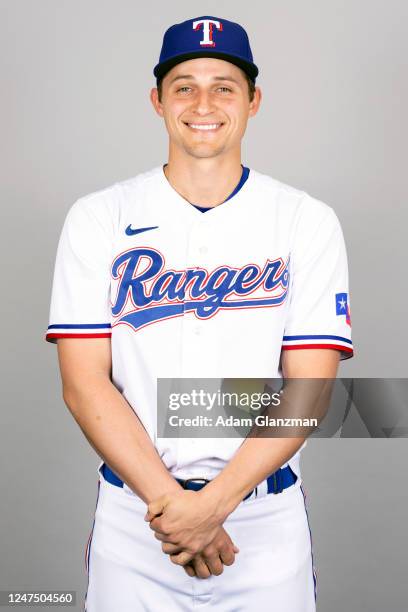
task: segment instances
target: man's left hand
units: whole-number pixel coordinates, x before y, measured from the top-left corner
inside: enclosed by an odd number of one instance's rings
[[[219,527],[226,518],[218,511],[216,500],[212,497],[204,494],[204,489],[199,491],[183,490],[174,494],[167,494],[149,504],[145,519],[150,522],[150,527],[155,533],[155,537],[162,542],[177,546],[178,553],[171,555],[171,560],[178,565],[184,565],[193,559],[194,555],[201,552],[214,538]]]

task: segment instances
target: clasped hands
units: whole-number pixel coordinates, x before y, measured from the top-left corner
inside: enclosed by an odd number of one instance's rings
[[[234,544],[222,525],[226,517],[212,497],[206,493],[205,487],[199,491],[183,490],[165,495],[150,503],[144,519],[149,522],[156,538],[162,542],[162,551],[169,556],[172,562],[183,567],[187,574],[192,577],[207,578],[211,575],[220,575],[223,571],[223,565],[232,565],[239,550]]]

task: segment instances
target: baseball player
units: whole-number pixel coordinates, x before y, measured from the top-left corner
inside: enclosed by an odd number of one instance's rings
[[[57,250],[47,340],[57,342],[64,400],[86,437],[101,458],[95,521],[86,551],[88,586],[85,608],[88,612],[185,611],[207,609],[222,612],[250,611],[309,612],[315,611],[315,585],[311,540],[298,460],[305,438],[162,438],[157,436],[157,378],[335,378],[339,360],[352,356],[347,261],[342,230],[333,208],[309,195],[242,164],[241,145],[248,120],[258,112],[262,92],[255,84],[258,73],[245,30],[237,23],[207,15],[172,25],[165,33],[159,61],[153,70],[158,85],[151,90],[152,105],[165,124],[169,138],[168,163],[75,201],[67,214]]]

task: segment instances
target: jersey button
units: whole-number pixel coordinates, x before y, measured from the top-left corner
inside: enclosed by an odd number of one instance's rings
[[[201,327],[199,326],[195,326],[193,330],[193,333],[198,336],[201,334]]]

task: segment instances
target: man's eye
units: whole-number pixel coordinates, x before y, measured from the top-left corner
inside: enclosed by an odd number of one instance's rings
[[[224,92],[231,92],[232,90],[230,88],[223,86],[219,87],[218,90],[220,90]]]
[[[190,90],[191,88],[187,86],[183,86],[181,87],[176,91],[181,92],[185,92]]]

